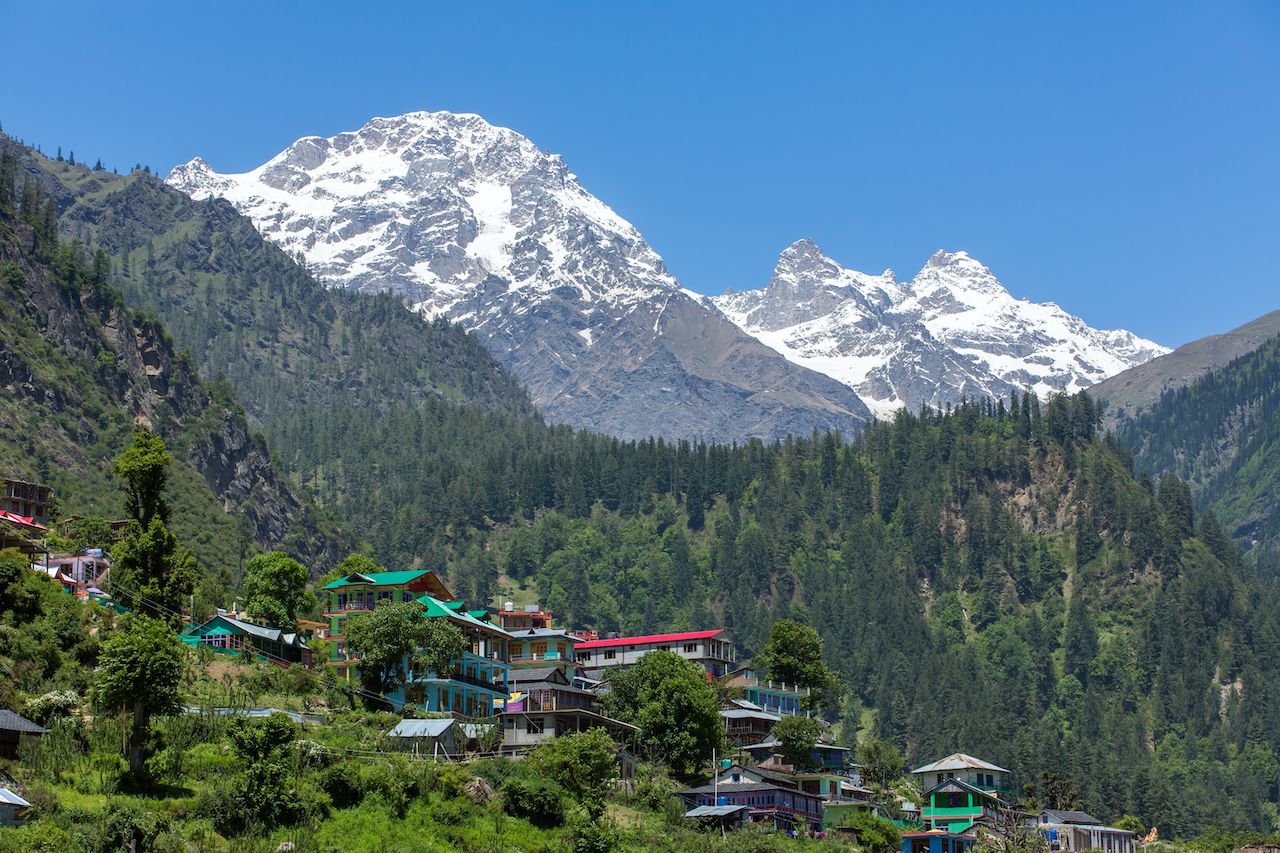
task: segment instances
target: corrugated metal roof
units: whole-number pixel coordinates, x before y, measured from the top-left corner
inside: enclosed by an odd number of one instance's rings
[[[23,807],[29,807],[31,804],[23,798],[9,789],[0,787],[0,803]]]
[[[749,806],[743,805],[725,805],[721,806],[699,806],[689,810],[685,813],[684,817],[712,817],[727,816],[750,808]]]
[[[727,719],[756,719],[774,722],[780,721],[781,717],[763,710],[758,711],[740,708],[733,708],[720,711],[720,716]]]
[[[624,645],[634,645],[665,642],[679,642],[688,640],[707,639],[723,633],[724,629],[666,634],[647,635],[632,637],[623,637],[582,642],[577,644],[576,649],[580,651]]]
[[[403,719],[387,734],[391,737],[439,737],[453,725],[455,721],[451,718],[434,718],[430,719]]]
[[[48,730],[10,710],[0,709],[0,729],[30,734],[44,734]]]
[[[934,772],[943,772],[967,769],[977,769],[1005,773],[1009,770],[963,753],[956,753],[942,759],[913,770],[912,774],[918,774]]]

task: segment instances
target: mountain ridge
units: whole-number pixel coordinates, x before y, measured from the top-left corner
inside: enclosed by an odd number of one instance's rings
[[[1014,298],[988,268],[965,252],[936,251],[913,278],[901,282],[891,269],[875,276],[843,267],[807,237],[783,250],[768,284],[762,289],[728,293],[712,299],[737,325],[795,361],[837,378],[854,388],[878,417],[890,417],[899,408],[939,407],[966,397],[1007,398],[1012,391],[1074,392],[1131,365],[1168,350],[1123,330],[1095,330],[1053,302],[1035,303]]]

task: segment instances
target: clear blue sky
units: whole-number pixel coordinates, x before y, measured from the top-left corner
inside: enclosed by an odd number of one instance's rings
[[[1096,326],[1122,326],[1171,345],[1238,325],[1280,304],[1280,2],[778,4],[772,11],[746,3],[284,3],[40,3],[6,0],[2,13],[7,37],[0,55],[0,120],[12,135],[125,168],[139,161],[163,172],[199,153],[222,172],[253,168],[300,136],[352,130],[369,117],[422,109],[476,112],[564,155],[585,186],[637,225],[686,286],[706,293],[763,286],[780,249],[808,235],[844,264],[875,273],[888,266],[908,277],[938,248],[963,249],[987,263],[1017,296],[1056,301]]]

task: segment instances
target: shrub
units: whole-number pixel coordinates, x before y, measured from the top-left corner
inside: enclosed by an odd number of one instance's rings
[[[334,808],[347,808],[359,805],[363,801],[364,793],[361,776],[361,766],[356,762],[347,760],[332,765],[321,772],[319,778],[319,786],[329,797]]]
[[[561,787],[548,779],[526,772],[519,772],[509,777],[501,786],[501,800],[503,811],[515,817],[522,818],[539,827],[550,828],[562,826],[565,822],[566,812],[565,795]]]
[[[78,845],[72,835],[55,824],[45,821],[36,821],[15,829],[0,829],[0,853],[61,853],[65,851],[77,849]]]

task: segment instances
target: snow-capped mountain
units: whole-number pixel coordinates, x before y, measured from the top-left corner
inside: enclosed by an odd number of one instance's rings
[[[356,131],[328,138],[304,137],[257,169],[241,174],[218,174],[200,157],[174,169],[167,181],[195,198],[222,196],[248,216],[265,236],[305,260],[312,273],[332,284],[368,291],[392,291],[419,307],[427,317],[443,315],[474,331],[496,357],[524,381],[536,403],[550,418],[627,437],[659,436],[737,439],[835,427],[847,431],[869,418],[869,411],[846,385],[793,363],[738,328],[704,298],[683,289],[636,229],[584,189],[559,156],[542,152],[527,138],[473,115],[417,112],[394,118],[375,118]]]
[[[986,267],[963,252],[936,252],[910,282],[899,282],[891,269],[874,276],[841,267],[810,240],[800,240],[783,251],[765,289],[721,295],[712,300],[734,323],[789,358],[851,386],[878,417],[888,417],[904,406],[914,410],[927,403],[936,406],[968,397],[1007,396],[1012,389],[1037,391],[1041,395],[1057,390],[1076,391],[1169,350],[1124,330],[1098,331],[1053,303],[1038,304],[1014,298]]]

